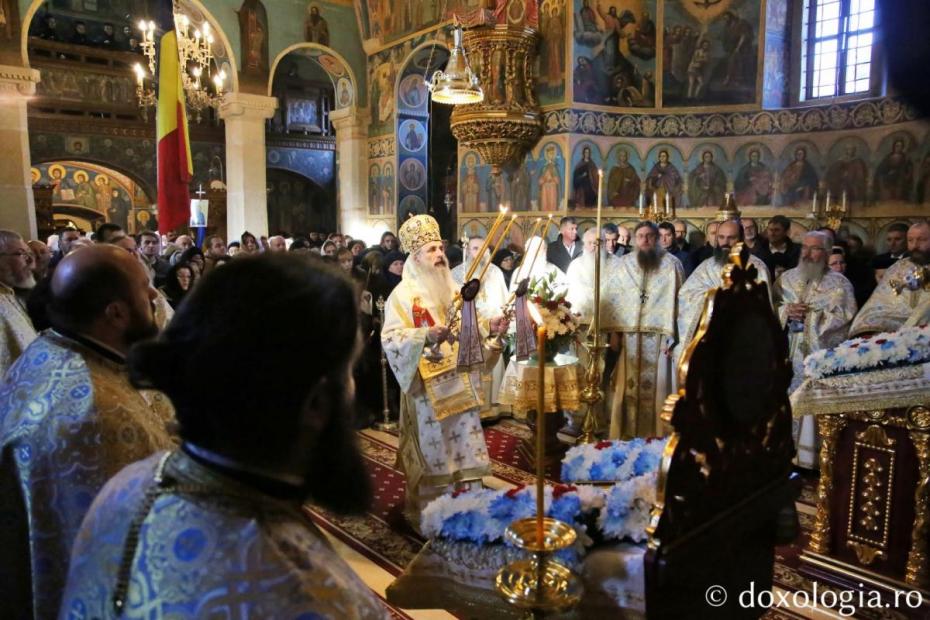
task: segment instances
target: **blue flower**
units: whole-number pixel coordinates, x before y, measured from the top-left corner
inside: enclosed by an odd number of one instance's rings
[[[548,512],[548,516],[570,524],[577,520],[581,510],[581,504],[580,499],[576,493],[568,493],[561,496],[552,503]]]

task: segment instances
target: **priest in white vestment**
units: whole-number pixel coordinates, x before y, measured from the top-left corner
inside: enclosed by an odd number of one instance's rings
[[[490,474],[490,461],[480,421],[478,390],[482,389],[480,371],[458,372],[449,324],[456,288],[443,251],[438,223],[430,215],[419,215],[406,220],[399,232],[402,249],[410,254],[404,265],[403,278],[387,300],[381,343],[401,389],[399,462],[406,476],[405,515],[418,528],[421,510],[431,500],[449,490],[470,484],[480,484],[481,477]],[[491,319],[478,313],[478,323],[483,337],[507,329],[507,322],[497,314]],[[484,349],[485,366],[494,366],[496,353]]]
[[[640,222],[633,232],[634,251],[620,258],[617,280],[617,330],[620,334],[620,359],[614,374],[610,438],[624,438],[663,435],[666,430],[659,417],[666,398],[674,389],[674,377],[672,371],[672,352],[677,340],[677,299],[684,276],[682,264],[677,258],[657,247],[658,229],[653,222]]]
[[[878,332],[896,331],[904,326],[913,326],[930,322],[930,291],[923,287],[913,291],[905,287],[896,293],[895,286],[900,287],[920,269],[930,264],[930,223],[923,222],[912,225],[908,231],[907,238],[909,256],[899,260],[886,271],[880,283],[855,318],[850,329],[850,338]]]
[[[484,256],[479,260],[479,264],[472,277],[477,278],[487,266],[487,270],[482,280],[479,292],[475,300],[478,314],[482,316],[496,316],[501,314],[509,296],[508,289],[503,273],[497,265],[489,264],[491,259],[489,250],[485,250]],[[482,374],[482,383],[483,396],[480,414],[482,420],[495,419],[501,415],[501,406],[497,399],[504,373],[504,364],[503,357],[498,356],[498,361],[486,372]],[[452,278],[460,288],[464,283],[464,278],[477,256],[485,239],[479,236],[470,238],[467,244],[465,261],[452,270]]]
[[[723,271],[728,264],[730,251],[739,242],[743,241],[743,228],[738,220],[728,220],[718,226],[716,236],[717,242],[711,257],[701,262],[681,287],[678,300],[678,331],[679,341],[675,349],[674,364],[673,368],[676,373],[681,357],[696,333],[701,317],[707,292],[723,287]],[[750,264],[756,268],[758,275],[757,279],[767,283],[771,298],[771,279],[767,268],[762,260],[750,254]]]
[[[552,274],[554,278],[553,289],[558,292],[567,288],[566,275],[555,265],[546,261],[547,245],[541,237],[534,236],[527,242],[524,256],[519,267],[512,274],[509,288],[511,293],[517,290],[520,284],[528,278],[531,286],[534,280],[539,280]]]
[[[857,311],[853,287],[846,277],[829,269],[827,263],[832,246],[830,237],[823,232],[814,231],[804,234],[798,266],[785,272],[774,283],[774,298],[782,325],[787,327],[790,359],[795,373],[788,391],[793,391],[803,382],[803,363],[806,356],[818,350],[833,347],[847,339],[849,327]],[[797,450],[796,463],[802,467],[818,468],[818,454],[814,416],[805,416],[799,420],[795,420],[793,428]]]

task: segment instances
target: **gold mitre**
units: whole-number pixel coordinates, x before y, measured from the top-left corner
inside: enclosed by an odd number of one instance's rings
[[[438,223],[431,215],[420,214],[413,217],[404,222],[399,231],[400,242],[402,251],[409,254],[413,254],[426,244],[432,242],[441,242],[441,235]]]

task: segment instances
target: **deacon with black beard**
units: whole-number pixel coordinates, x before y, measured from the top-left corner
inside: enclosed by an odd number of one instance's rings
[[[706,294],[710,291],[722,287],[724,269],[728,263],[731,249],[739,242],[743,241],[743,228],[738,220],[728,220],[718,226],[716,232],[716,245],[713,249],[713,256],[701,262],[681,287],[678,299],[678,325],[679,341],[675,349],[675,369],[683,352],[687,348],[697,329],[703,310]],[[763,261],[755,256],[750,254],[750,263],[756,268],[759,278],[767,284],[771,295],[771,283],[768,270]]]
[[[781,323],[787,328],[790,359],[794,368],[794,375],[789,391],[793,391],[804,381],[803,364],[805,357],[818,350],[833,347],[846,340],[850,325],[857,311],[853,286],[844,276],[829,269],[827,264],[832,246],[830,237],[823,232],[813,231],[804,235],[798,266],[783,273],[775,282],[773,294]],[[797,448],[796,464],[809,468],[817,468],[817,454],[815,426],[813,416],[806,416],[800,420],[795,420],[795,441]]]
[[[925,221],[913,224],[908,230],[907,237],[908,256],[899,260],[886,271],[877,287],[854,320],[850,330],[850,337],[864,335],[877,332],[894,331],[902,327],[922,324],[930,320],[930,290],[922,287],[908,287],[896,293],[891,283],[905,283],[922,269],[926,270],[930,264],[930,223]]]
[[[640,222],[633,232],[634,251],[621,257],[616,278],[617,285],[611,288],[614,304],[617,308],[617,330],[620,334],[620,359],[614,374],[610,438],[623,438],[655,436],[665,432],[659,417],[666,397],[674,388],[671,354],[677,339],[676,321],[678,292],[684,277],[683,265],[677,258],[657,247],[658,229],[652,222]]]
[[[210,274],[188,297],[161,338],[134,348],[129,361],[131,376],[138,385],[161,389],[175,405],[182,443],[180,449],[158,453],[128,466],[108,482],[91,506],[75,545],[62,610],[99,618],[144,615],[142,609],[184,617],[220,617],[235,609],[238,616],[254,618],[313,617],[340,618],[384,618],[389,612],[334,550],[304,512],[305,501],[342,513],[363,511],[370,499],[369,480],[352,432],[352,366],[358,351],[357,301],[351,282],[334,267],[305,261],[293,255],[276,254],[234,261]]]

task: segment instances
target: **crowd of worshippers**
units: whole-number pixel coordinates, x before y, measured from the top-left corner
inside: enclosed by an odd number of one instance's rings
[[[401,409],[401,451],[410,497],[419,503],[491,471],[477,411],[437,421],[416,374],[421,352],[451,338],[443,313],[456,287],[453,276],[473,261],[493,261],[500,294],[477,310],[491,337],[514,327],[499,316],[501,297],[544,274],[566,291],[577,312],[589,323],[598,233],[602,234],[602,328],[610,334],[614,391],[607,400],[611,438],[660,434],[659,412],[676,379],[671,369],[695,331],[706,292],[722,284],[721,272],[735,243],[746,243],[759,278],[771,284],[772,305],[784,325],[798,386],[803,356],[856,335],[897,329],[930,307],[930,292],[893,293],[890,283],[930,263],[930,223],[890,227],[885,255],[871,256],[858,238],[826,229],[805,232],[799,242],[789,239],[789,220],[777,215],[761,231],[752,219],[723,221],[689,234],[683,222],[641,222],[628,229],[610,224],[579,236],[576,222],[567,216],[551,244],[539,237],[482,258],[477,238],[461,247],[441,240],[433,218],[417,216],[373,246],[340,234],[260,238],[245,232],[236,243],[208,236],[198,248],[190,236],[129,235],[115,225],[103,225],[91,236],[66,228],[45,243],[0,230],[0,495],[1,597],[16,618],[142,616],[155,607],[183,618],[207,615],[243,603],[254,617],[277,617],[309,610],[326,617],[386,617],[387,610],[336,553],[300,508],[307,501],[336,512],[357,513],[368,507],[370,481],[352,432],[381,414],[381,346],[389,353],[391,385]],[[799,465],[816,468],[816,434],[806,418],[795,430]],[[380,329],[378,300],[388,301],[384,330]],[[233,587],[243,579],[251,583],[247,593]],[[474,375],[483,388],[491,380],[482,372]],[[422,458],[437,445],[433,461]]]

